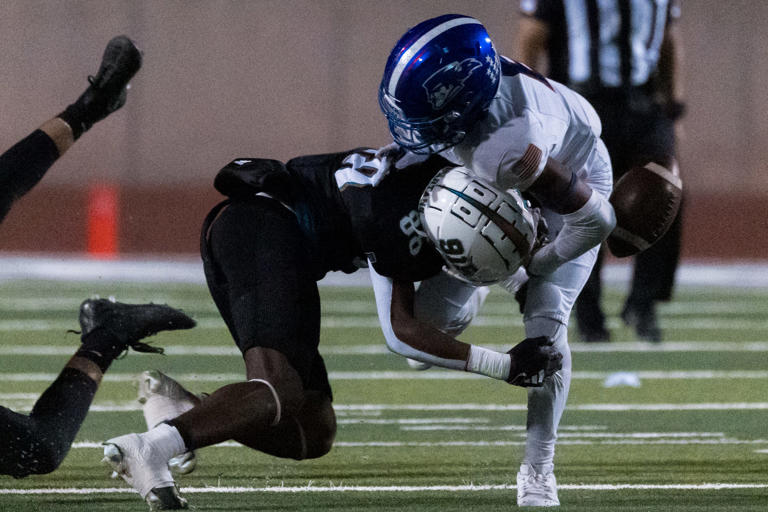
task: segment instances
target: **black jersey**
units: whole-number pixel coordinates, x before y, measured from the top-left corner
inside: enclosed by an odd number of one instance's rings
[[[422,234],[418,213],[419,200],[430,179],[441,169],[450,164],[443,157],[433,156],[420,163],[386,173],[380,170],[374,149],[359,148],[348,152],[297,157],[289,161],[286,166],[292,178],[292,204],[303,230],[313,245],[315,256],[325,263],[325,270],[341,270],[350,272],[358,268],[361,261],[370,261],[377,272],[388,277],[412,281],[418,281],[437,274],[444,264],[439,254]]]
[[[434,155],[401,169],[382,171],[374,149],[360,148],[351,151],[297,157],[284,164],[275,160],[244,158],[234,160],[220,171],[214,183],[217,189],[234,200],[250,200],[254,193],[266,193],[281,201],[293,210],[309,247],[315,277],[319,280],[329,271],[353,272],[371,262],[378,273],[388,277],[413,281],[419,281],[439,273],[444,262],[421,230],[418,212],[419,199],[432,177],[450,163],[444,158]],[[208,226],[216,214],[216,210],[209,215]]]

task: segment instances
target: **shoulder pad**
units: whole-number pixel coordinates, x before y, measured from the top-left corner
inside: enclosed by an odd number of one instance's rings
[[[290,176],[285,165],[279,161],[270,159],[252,158],[238,158],[229,163],[217,173],[214,182],[214,186],[221,194],[234,198],[245,198],[250,197],[259,192],[266,192],[282,200],[289,198],[290,186]]]

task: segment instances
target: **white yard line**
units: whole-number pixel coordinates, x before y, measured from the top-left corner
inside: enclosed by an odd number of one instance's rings
[[[311,482],[304,486],[240,487],[180,487],[181,492],[188,494],[234,494],[257,493],[309,493],[364,492],[368,493],[415,492],[473,492],[517,489],[515,485],[475,485],[383,486],[316,485]],[[558,489],[568,491],[668,490],[688,490],[692,491],[711,490],[729,490],[764,489],[768,488],[768,483],[721,483],[687,484],[567,484],[558,483]],[[92,487],[90,488],[58,488],[24,489],[8,488],[0,489],[0,494],[9,495],[76,495],[99,494],[117,494],[134,493],[134,490],[126,487]]]
[[[714,330],[745,331],[768,330],[768,319],[757,317],[751,319],[718,317],[714,318],[695,317],[682,319],[663,319],[663,325],[667,328],[694,330]],[[17,319],[7,319],[0,321],[0,331],[10,332],[17,331],[37,331],[78,329],[73,310],[73,320]],[[375,315],[370,315],[354,317],[345,315],[323,315],[321,319],[322,327],[328,329],[343,329],[364,328],[378,329],[380,325],[378,319]],[[472,327],[523,327],[522,317],[512,314],[508,316],[486,316],[482,315],[473,320]],[[225,325],[219,317],[213,316],[196,317],[197,325],[196,329],[224,329]],[[615,329],[622,325],[619,320],[611,318],[608,322],[608,327]]]
[[[768,352],[768,341],[740,342],[728,342],[666,341],[662,343],[634,342],[594,343],[571,343],[571,352],[588,353],[598,352],[615,353],[640,352],[638,353],[676,352]],[[75,344],[79,339],[72,335],[73,345],[17,345],[5,343],[0,346],[0,355],[61,356],[67,356],[74,353]],[[183,346],[165,346],[165,355],[188,356],[202,356],[200,355],[242,357],[240,352],[227,338],[219,345]],[[348,356],[369,355],[387,355],[392,354],[382,340],[381,344],[345,345],[321,344],[320,351],[323,355],[344,355]],[[485,347],[497,350],[508,350],[510,346],[489,344]]]
[[[131,259],[130,254],[117,261],[104,261],[66,255],[6,254],[0,258],[0,281],[5,280],[37,279],[67,281],[96,281],[104,284],[112,281],[150,283],[155,282],[205,284],[202,265],[198,257],[192,254],[162,257],[144,257]],[[684,261],[677,271],[676,282],[680,285],[705,286],[721,286],[739,288],[768,288],[768,266],[763,262],[700,263]],[[345,274],[341,272],[330,272],[319,284],[326,286],[370,286],[370,275],[365,269],[353,274]],[[602,276],[605,283],[626,285],[631,279],[631,266],[627,263],[608,263],[603,267]]]
[[[768,402],[736,402],[734,403],[652,403],[627,404],[613,403],[579,404],[568,405],[568,412],[631,412],[646,411],[665,412],[698,411],[768,410]],[[487,411],[493,412],[504,411],[527,411],[527,404],[488,404],[467,403],[459,404],[334,404],[334,408],[340,411]],[[142,411],[141,406],[135,400],[118,402],[105,400],[94,403],[90,408],[90,412],[123,412]],[[23,410],[31,406],[34,400],[17,400],[3,405]]]
[[[482,380],[488,377],[470,373],[446,370],[412,371],[405,370],[403,371],[332,371],[328,373],[330,381],[384,381],[388,380],[407,381],[417,380],[426,381],[461,380]],[[669,371],[654,370],[630,372],[641,380],[730,380],[734,379],[745,380],[759,380],[768,379],[768,370],[741,370],[723,371],[711,370]],[[202,373],[181,373],[172,375],[176,380],[194,382],[208,382],[241,381],[245,375],[236,373]],[[53,373],[34,373],[20,372],[18,373],[0,373],[0,382],[50,382],[58,376]],[[126,373],[112,372],[105,375],[104,382],[132,382],[138,379],[138,373]],[[577,380],[604,380],[616,372],[583,372],[575,371],[572,377]]]

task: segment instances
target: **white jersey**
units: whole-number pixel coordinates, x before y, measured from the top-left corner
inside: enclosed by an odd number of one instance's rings
[[[601,132],[601,123],[595,110],[583,97],[560,83],[545,78],[521,63],[502,58],[503,73],[497,95],[491,103],[488,116],[471,130],[461,143],[440,154],[455,163],[469,168],[480,177],[496,183],[503,188],[527,189],[541,174],[549,157],[572,171],[604,196],[609,195],[612,184],[610,169],[589,164],[596,150]]]

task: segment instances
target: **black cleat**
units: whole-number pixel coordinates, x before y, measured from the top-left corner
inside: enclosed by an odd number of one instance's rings
[[[87,77],[90,85],[77,101],[81,106],[83,114],[82,122],[84,131],[90,128],[94,123],[103,119],[123,106],[126,100],[128,83],[141,67],[142,61],[142,54],[135,44],[127,36],[121,35],[110,40],[105,49],[101,64],[96,75]]]
[[[658,326],[655,310],[655,306],[653,303],[633,305],[627,304],[621,313],[621,318],[627,326],[634,327],[639,339],[656,343],[661,342],[662,338],[661,330]]]
[[[104,299],[87,299],[80,305],[79,321],[83,337],[97,329],[105,329],[117,337],[122,343],[138,352],[144,352],[163,353],[163,348],[153,347],[140,341],[161,331],[185,329],[190,329],[196,325],[195,321],[182,312],[167,305],[149,304],[131,305]]]
[[[582,342],[593,343],[610,342],[610,334],[605,328],[591,329],[583,329],[579,326],[579,336]]]

